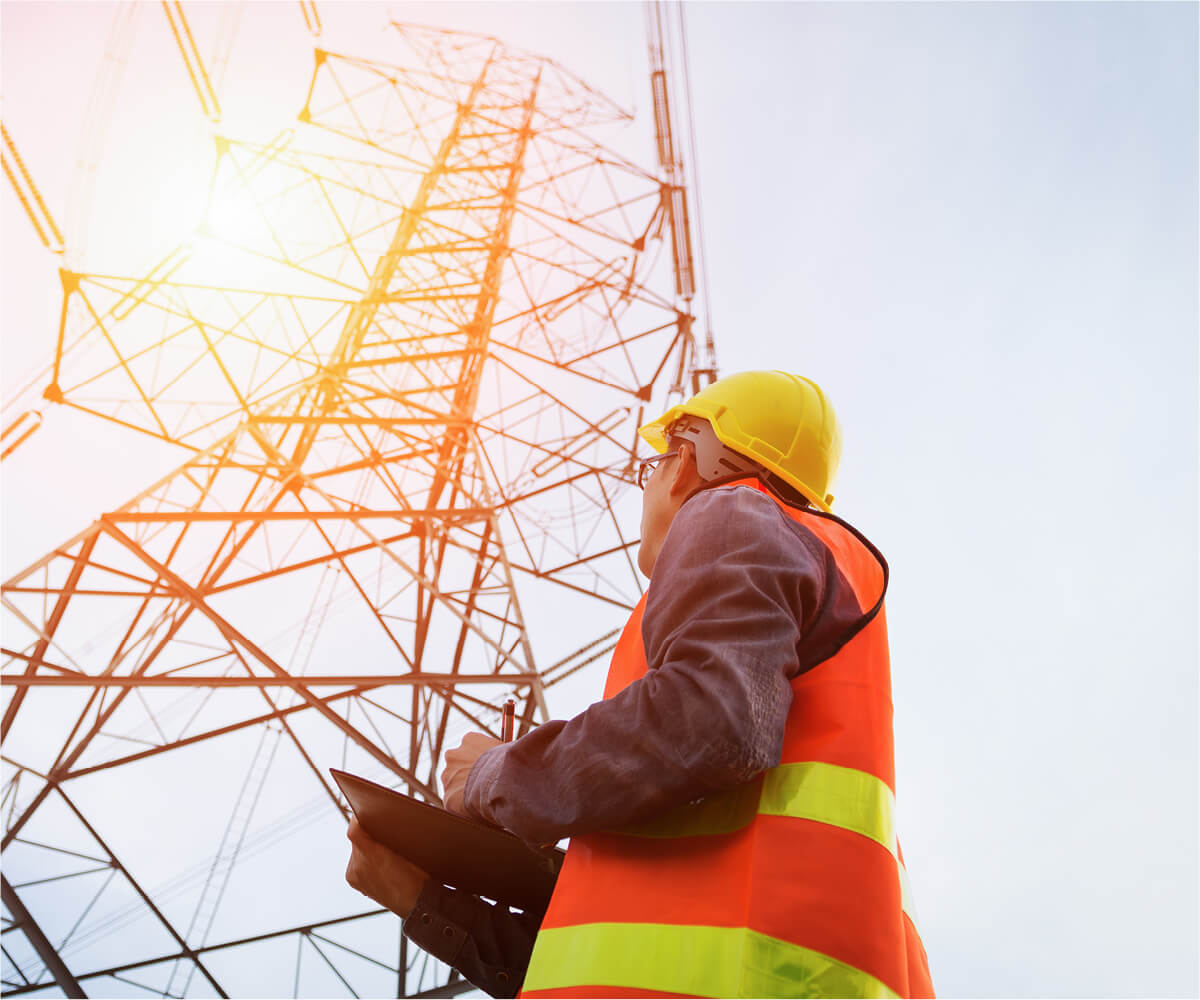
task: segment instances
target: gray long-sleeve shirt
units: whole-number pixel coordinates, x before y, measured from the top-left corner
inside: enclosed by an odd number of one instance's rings
[[[474,765],[465,788],[465,809],[474,817],[503,827],[534,844],[642,821],[681,804],[740,784],[778,763],[792,694],[789,681],[828,658],[861,626],[865,614],[829,550],[812,531],[790,518],[771,498],[754,489],[742,486],[705,489],[688,500],[675,517],[656,562],[641,627],[648,669],[644,677],[572,719],[546,723],[515,742],[488,750]],[[479,982],[460,961],[461,972],[486,990],[518,988],[530,952],[521,944],[502,984],[484,972]],[[448,889],[431,887],[422,913],[467,905],[447,902]],[[473,925],[508,917],[493,910],[469,916]]]

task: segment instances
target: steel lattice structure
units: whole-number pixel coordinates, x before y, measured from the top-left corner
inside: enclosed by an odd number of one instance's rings
[[[142,277],[63,272],[62,322],[47,399],[179,447],[183,465],[4,583],[4,879],[6,992],[15,995],[52,986],[99,995],[326,995],[457,994],[467,985],[402,941],[396,921],[341,885],[346,810],[326,772],[339,765],[437,802],[435,767],[448,740],[467,729],[497,730],[496,704],[517,695],[522,727],[547,717],[546,688],[611,649],[620,620],[640,592],[633,556],[635,430],[648,408],[663,405],[699,367],[667,232],[680,190],[615,149],[631,117],[558,65],[487,38],[397,25],[394,66],[320,50],[297,128],[261,145],[219,136],[208,210],[197,234]]]

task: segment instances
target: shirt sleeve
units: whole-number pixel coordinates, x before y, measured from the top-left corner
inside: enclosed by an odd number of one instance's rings
[[[572,720],[546,723],[519,740],[485,752],[472,769],[465,790],[465,808],[473,816],[501,826],[534,843],[551,843],[562,837],[639,822],[672,807],[735,786],[778,763],[791,696],[790,680],[800,669],[798,651],[806,619],[822,604],[829,557],[766,496],[749,488],[705,490],[688,500],[675,517],[656,562],[641,628],[649,672],[609,700],[596,703]]]
[[[524,980],[535,939],[544,911],[519,913],[472,895],[427,880],[414,908],[403,924],[405,936],[440,961],[454,968],[471,983],[494,997],[516,997]]]

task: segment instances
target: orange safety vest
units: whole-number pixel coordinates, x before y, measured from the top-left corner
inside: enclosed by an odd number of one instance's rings
[[[835,655],[794,679],[780,764],[744,785],[668,812],[653,822],[621,830],[573,837],[530,961],[522,997],[919,997],[934,996],[926,956],[915,922],[905,871],[894,829],[894,779],[891,686],[883,600],[887,572],[881,556],[850,527],[833,516],[779,506],[827,545],[858,599],[867,622]],[[644,596],[629,620],[615,650],[603,695],[608,699],[647,672],[641,633]]]

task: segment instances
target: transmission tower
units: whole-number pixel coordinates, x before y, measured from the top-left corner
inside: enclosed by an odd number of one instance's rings
[[[326,769],[340,766],[438,803],[435,770],[447,742],[469,728],[497,732],[499,702],[517,696],[521,730],[548,717],[547,688],[606,656],[641,587],[633,561],[638,498],[631,484],[637,429],[696,369],[688,297],[680,298],[680,179],[640,167],[628,155],[630,116],[558,64],[485,37],[394,24],[396,60],[386,64],[319,49],[297,126],[264,144],[216,134],[207,209],[197,232],[146,273],[127,277],[62,270],[62,321],[46,381],[10,404],[5,442],[26,442],[48,402],[176,446],[181,465],[119,508],[108,512],[4,583],[4,908],[4,990],[12,996],[56,986],[68,995],[454,995],[471,987],[403,940],[396,917],[367,904],[343,884],[346,809]]]

